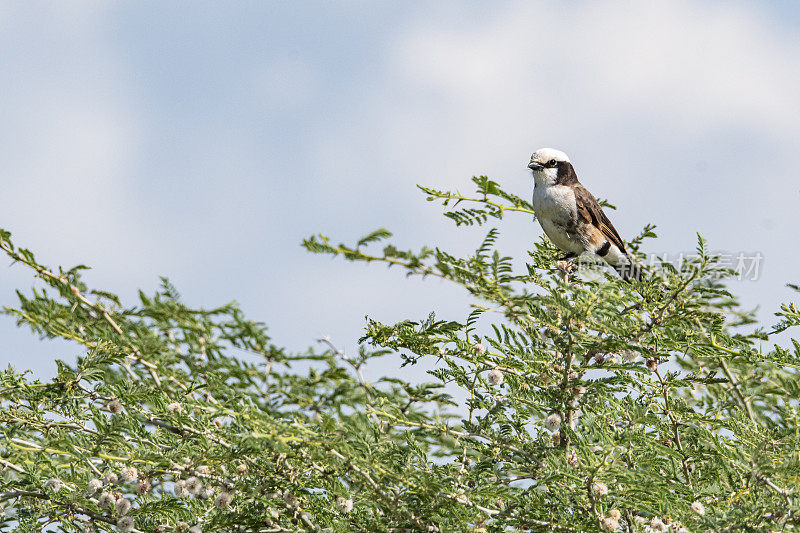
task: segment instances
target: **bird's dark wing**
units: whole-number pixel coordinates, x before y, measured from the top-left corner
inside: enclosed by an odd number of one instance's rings
[[[577,212],[579,217],[585,222],[591,224],[597,228],[607,240],[619,248],[623,253],[627,254],[623,241],[595,198],[592,194],[579,183],[573,185],[577,206]]]

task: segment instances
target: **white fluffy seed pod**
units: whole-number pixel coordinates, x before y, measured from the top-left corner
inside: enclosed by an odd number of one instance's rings
[[[623,361],[628,363],[632,363],[636,361],[640,358],[640,353],[633,350],[627,350],[621,354]]]
[[[504,379],[503,373],[499,369],[495,368],[490,370],[487,377],[488,380],[491,385],[497,386],[503,383]]]
[[[593,485],[592,490],[593,494],[599,497],[601,497],[608,494],[609,490],[607,485],[600,482],[598,482]]]
[[[118,414],[122,412],[123,408],[122,404],[121,403],[118,399],[114,399],[107,404],[107,409],[113,414]]]
[[[229,507],[232,500],[232,494],[226,491],[222,491],[216,496],[214,503],[215,507],[222,509]]]
[[[705,513],[705,509],[704,505],[700,502],[698,501],[694,501],[691,505],[691,510],[697,513],[698,514],[702,515]]]
[[[203,489],[203,485],[200,479],[195,476],[191,476],[186,481],[186,487],[188,491],[192,494],[197,494]]]
[[[556,413],[552,413],[545,419],[544,423],[547,429],[551,431],[555,431],[555,430],[559,429],[562,422],[562,418],[560,414]]]
[[[150,480],[142,479],[137,482],[136,490],[137,494],[142,495],[150,491],[151,487]]]
[[[50,478],[52,479],[48,479],[45,483],[46,488],[55,492],[59,492],[62,487],[62,481],[56,478]]]
[[[109,492],[104,491],[98,499],[98,504],[101,508],[110,509],[114,506],[116,500],[113,495]]]
[[[473,347],[475,354],[480,356],[485,354],[487,350],[485,346],[484,345],[480,343],[476,343]]]
[[[603,531],[610,532],[614,532],[619,528],[619,524],[618,520],[612,517],[608,516],[601,519],[600,523],[600,527]]]
[[[122,470],[120,476],[123,482],[132,482],[137,480],[138,476],[138,472],[136,468],[132,467],[129,467]]]
[[[336,506],[339,511],[343,513],[350,513],[353,508],[353,499],[347,499],[340,496],[336,498]]]
[[[117,526],[118,530],[122,533],[128,533],[134,530],[134,521],[132,517],[126,517],[121,517],[117,522]]]
[[[96,478],[89,481],[87,485],[87,492],[90,494],[94,494],[98,492],[103,486],[103,482],[99,479]]]
[[[185,498],[189,496],[189,492],[187,488],[185,480],[179,480],[174,483],[173,491],[176,497],[181,498]]]
[[[669,526],[663,522],[659,517],[655,517],[651,520],[650,527],[653,531],[660,533],[664,533],[669,530]]]
[[[121,498],[115,501],[114,507],[118,515],[126,515],[131,508],[131,502],[126,498]]]

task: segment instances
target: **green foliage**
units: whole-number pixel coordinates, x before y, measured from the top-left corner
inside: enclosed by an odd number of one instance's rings
[[[8,233],[0,230],[0,247],[10,258],[29,267],[43,283],[5,311],[40,337],[67,339],[84,347],[75,365],[57,362],[58,376],[47,384],[10,368],[0,375],[0,504],[6,507],[0,530],[95,530],[185,531],[191,526],[207,531],[652,531],[795,530],[799,521],[795,488],[800,474],[798,420],[800,342],[767,347],[770,336],[800,324],[796,304],[783,304],[774,328],[756,328],[723,283],[728,273],[698,237],[697,255],[680,266],[656,265],[643,282],[625,283],[612,274],[566,276],[554,267],[558,252],[545,242],[535,243],[521,269],[495,246],[500,230],[492,227],[474,253],[461,258],[436,247],[414,252],[383,243],[392,234],[381,227],[348,247],[319,234],[303,241],[308,251],[401,268],[409,275],[435,276],[460,285],[474,297],[473,309],[461,320],[433,316],[391,324],[368,318],[358,354],[344,355],[326,338],[306,353],[290,353],[271,342],[264,325],[247,319],[234,303],[210,310],[189,308],[166,278],[160,290],[128,308],[109,292],[88,288],[81,279],[82,266],[66,270],[41,266],[30,251],[13,247]],[[480,176],[475,197],[420,187],[433,200],[440,200],[456,225],[483,224],[511,212],[533,215],[531,205]],[[404,366],[430,360],[432,383],[411,384],[397,376],[366,383],[361,371],[377,357],[396,356]],[[633,251],[654,234],[650,225],[632,243]]]

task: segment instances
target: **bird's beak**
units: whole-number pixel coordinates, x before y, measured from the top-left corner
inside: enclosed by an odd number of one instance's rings
[[[543,169],[544,168],[543,164],[533,161],[531,161],[528,166],[528,168],[534,170],[534,171]]]

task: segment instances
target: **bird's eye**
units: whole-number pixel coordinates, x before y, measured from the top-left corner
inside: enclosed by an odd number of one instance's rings
[[[554,167],[556,166],[556,161],[555,159],[551,159],[548,163],[549,166]]]

